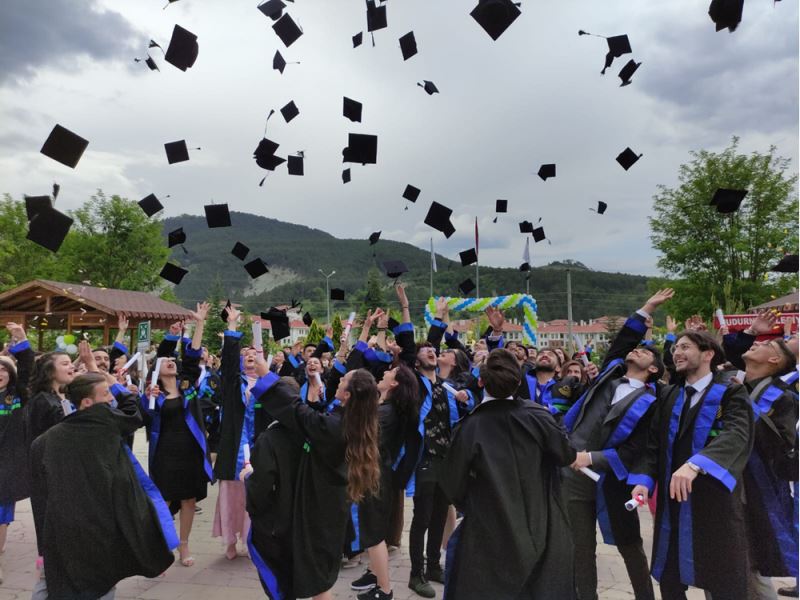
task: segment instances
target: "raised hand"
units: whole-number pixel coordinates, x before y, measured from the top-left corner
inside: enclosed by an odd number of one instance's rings
[[[503,313],[498,307],[490,306],[486,308],[485,312],[491,326],[494,334],[498,335],[502,334],[505,318]]]
[[[668,333],[674,333],[677,329],[677,322],[672,316],[668,315],[666,317],[666,328]]]
[[[383,312],[378,320],[378,328],[381,329],[387,329],[388,327],[389,316],[388,312]]]
[[[191,314],[195,322],[205,321],[210,307],[209,303],[205,302],[197,303],[196,310]]]
[[[442,319],[446,317],[449,312],[449,308],[448,303],[446,297],[440,296],[436,301],[435,305],[435,309],[437,318]]]
[[[84,364],[89,372],[98,372],[98,368],[95,361],[89,342],[85,340],[81,340],[78,345],[78,353],[80,361]]]
[[[659,290],[649,298],[643,307],[644,312],[651,314],[661,305],[673,297],[675,293],[672,288],[666,288]]]
[[[778,314],[775,310],[767,309],[759,313],[757,317],[749,328],[753,335],[764,335],[770,332],[774,327],[778,319]]]
[[[126,332],[129,326],[129,321],[127,317],[123,312],[118,315],[117,327],[120,332]]]
[[[394,287],[399,301],[401,306],[408,308],[409,304],[408,299],[406,295],[405,288],[405,284],[400,283]]]
[[[25,329],[20,325],[12,322],[6,323],[6,327],[11,337],[15,342],[19,342],[27,339]]]
[[[232,306],[227,309],[228,311],[228,316],[227,320],[229,324],[238,324],[240,319],[241,313],[238,309]]]

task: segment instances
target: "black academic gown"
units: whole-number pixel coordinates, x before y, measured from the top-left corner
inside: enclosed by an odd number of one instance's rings
[[[651,421],[646,449],[628,477],[628,484],[646,484],[652,493],[654,485],[658,481],[658,499],[654,535],[651,571],[656,581],[668,577],[673,581],[679,577],[683,584],[705,589],[746,594],[749,567],[745,523],[743,473],[753,445],[753,416],[745,388],[737,384],[722,384],[723,376],[717,375],[694,407],[681,419],[682,408],[686,404],[682,385],[667,385],[659,391],[657,408]],[[688,461],[707,471],[694,479],[689,501],[680,503],[669,498],[669,485],[672,473]]]
[[[537,599],[568,600],[575,597],[573,577],[573,550],[566,511],[559,488],[559,468],[571,464],[576,456],[563,430],[547,410],[527,400],[486,400],[456,425],[452,442],[443,466],[440,484],[448,496],[465,516],[448,548],[445,600],[506,600]]]
[[[241,333],[226,332],[222,349],[221,364],[221,407],[219,441],[213,475],[219,480],[237,480],[242,466],[243,453],[242,448],[243,443],[250,443],[247,434],[243,435],[246,414],[248,410],[242,390],[242,379],[240,367],[240,343]]]
[[[339,409],[331,413],[316,411],[302,401],[295,387],[271,373],[257,381],[252,391],[259,401],[277,421],[295,435],[301,436],[306,439],[297,472],[293,510],[292,543],[294,593],[299,597],[311,597],[330,589],[336,582],[346,536],[349,512],[346,490],[345,442],[342,427],[342,413]]]
[[[17,373],[14,386],[0,393],[0,505],[12,504],[29,496],[30,490],[30,476],[28,454],[28,446],[25,441],[25,427],[23,414],[28,398],[27,387],[34,360],[34,355],[29,343],[25,341],[10,348],[17,361]]]
[[[798,457],[795,449],[797,441],[798,401],[793,394],[771,378],[747,382],[756,419],[754,447],[745,472],[746,511],[750,554],[753,565],[761,575],[769,577],[798,577],[798,542],[796,517],[789,482],[798,480]]]
[[[126,398],[118,397],[119,409],[112,409],[108,404],[99,404],[74,413],[36,439],[31,448],[33,492],[40,498],[45,509],[41,542],[45,562],[48,597],[52,600],[93,600],[105,594],[122,579],[136,575],[155,577],[166,570],[174,560],[156,508],[143,489],[135,471],[122,436],[132,433],[141,423],[134,398],[129,393]],[[173,526],[167,514],[166,526]]]

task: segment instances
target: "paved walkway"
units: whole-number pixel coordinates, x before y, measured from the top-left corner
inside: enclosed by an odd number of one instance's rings
[[[152,579],[137,577],[126,579],[118,585],[116,598],[151,600],[253,600],[265,598],[255,570],[247,557],[242,557],[229,561],[224,557],[222,545],[210,536],[217,490],[217,486],[210,486],[209,497],[202,502],[203,512],[196,517],[190,543],[195,565],[190,568],[183,567],[176,561],[163,577]],[[30,504],[26,501],[17,504],[17,521],[10,526],[7,547],[3,559],[5,581],[0,586],[0,600],[28,600],[37,574],[35,570],[36,547]],[[613,547],[598,544],[598,557],[599,597],[605,600],[630,600],[634,598],[622,560]],[[419,598],[407,588],[410,565],[407,548],[403,547],[391,557],[390,564],[395,598],[399,600]],[[336,598],[353,599],[356,594],[349,589],[350,582],[362,574],[363,567],[343,569],[333,591]],[[645,538],[645,546],[649,554],[652,524],[649,512],[641,510],[642,527]],[[146,466],[146,445],[144,433],[140,431],[136,437],[135,452],[141,463]],[[691,589],[688,596],[691,600],[704,599],[703,592]],[[410,502],[406,506],[406,539],[412,510]],[[441,599],[442,585],[433,584],[437,591],[437,597]],[[776,586],[789,584],[789,580],[776,580]]]

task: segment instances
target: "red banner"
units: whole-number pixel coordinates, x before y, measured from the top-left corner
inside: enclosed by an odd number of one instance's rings
[[[754,322],[758,315],[754,314],[738,314],[736,315],[725,315],[724,317],[727,325],[730,332],[734,332],[741,331],[748,328]],[[773,328],[772,335],[783,335],[784,328],[784,323],[790,322],[792,334],[798,332],[798,313],[781,313],[778,319],[778,324]],[[714,326],[718,329],[720,325],[718,318],[714,316]]]

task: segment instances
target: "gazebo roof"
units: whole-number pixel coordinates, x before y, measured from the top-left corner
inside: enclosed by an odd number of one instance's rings
[[[798,291],[794,291],[786,295],[755,306],[751,308],[752,311],[756,311],[771,308],[783,308],[787,306],[798,305],[799,299]]]
[[[151,319],[182,320],[190,317],[192,311],[145,292],[102,288],[79,284],[37,279],[7,291],[0,293],[0,311],[32,313],[40,312],[67,313],[83,312],[87,310],[95,310],[111,315],[123,313],[136,320]]]

